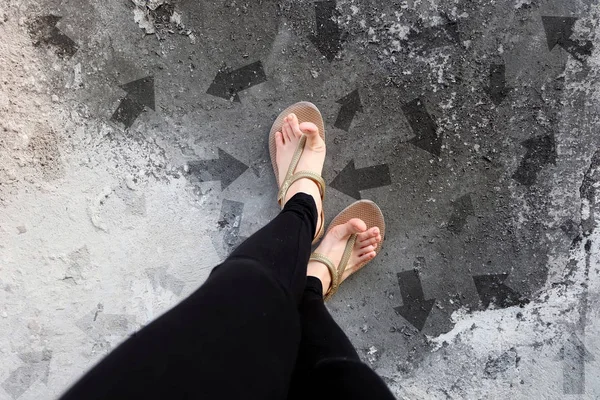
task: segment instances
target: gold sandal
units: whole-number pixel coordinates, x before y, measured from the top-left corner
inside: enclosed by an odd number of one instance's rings
[[[381,250],[385,235],[385,223],[383,215],[380,209],[374,202],[367,200],[361,200],[352,204],[335,217],[328,228],[328,232],[334,227],[345,223],[354,218],[358,218],[364,221],[368,229],[375,227],[379,228],[382,239],[374,251],[377,253]],[[310,256],[310,261],[317,261],[327,266],[331,276],[331,285],[324,297],[325,301],[329,300],[338,289],[344,272],[350,259],[357,235],[353,234],[349,238],[337,269],[331,260],[322,254],[314,253]],[[358,265],[357,270],[364,266],[368,261]]]
[[[271,159],[276,179],[279,187],[280,187],[277,199],[279,204],[283,208],[286,194],[292,184],[300,179],[306,178],[311,180],[316,183],[319,188],[322,202],[324,200],[326,184],[322,177],[314,172],[304,171],[294,172],[302,155],[306,141],[306,135],[302,136],[291,162],[283,182],[279,182],[279,174],[276,159],[276,147],[275,132],[282,132],[283,119],[291,113],[293,113],[297,116],[299,123],[306,122],[313,122],[317,127],[321,137],[325,142],[325,132],[323,119],[320,112],[316,106],[309,102],[299,102],[289,107],[279,114],[271,129],[269,139],[269,146]],[[321,213],[321,223],[313,242],[314,245],[323,235],[324,231],[324,213],[322,208]]]

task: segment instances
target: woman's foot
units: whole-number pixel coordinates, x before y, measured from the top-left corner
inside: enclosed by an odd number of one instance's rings
[[[342,257],[349,237],[353,234],[357,234],[357,238],[352,253],[345,270],[340,279],[340,283],[344,281],[350,275],[357,271],[376,256],[375,250],[382,240],[381,234],[379,228],[375,227],[367,230],[365,222],[358,218],[354,218],[343,224],[335,226],[328,232],[318,247],[315,252],[321,254],[330,259],[337,268]],[[315,261],[309,261],[307,275],[316,277],[320,279],[323,287],[323,294],[327,293],[331,284],[331,276],[327,267],[322,263]]]
[[[289,167],[303,133],[307,138],[304,150],[296,168],[294,172],[305,171],[311,171],[321,176],[326,153],[326,147],[324,142],[319,133],[317,126],[310,122],[304,122],[300,124],[296,115],[291,112],[284,120],[281,132],[276,132],[275,136],[276,144],[276,160],[278,168],[278,180],[281,185],[286,177]],[[316,183],[309,179],[299,179],[290,186],[283,202],[284,204],[297,193],[302,192],[312,195],[317,205],[319,220],[316,226],[320,226],[321,210],[322,206],[320,190]]]

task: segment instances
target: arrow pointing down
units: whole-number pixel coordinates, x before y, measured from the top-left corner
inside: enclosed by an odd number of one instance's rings
[[[435,302],[435,299],[425,300],[421,282],[418,271],[419,270],[413,269],[414,270],[402,272],[397,274],[399,285],[403,302],[403,306],[394,307],[394,310],[421,332]]]
[[[358,89],[357,89],[335,102],[339,104],[342,104],[335,123],[334,126],[345,131],[348,131],[355,116],[357,112],[362,112],[363,110]]]

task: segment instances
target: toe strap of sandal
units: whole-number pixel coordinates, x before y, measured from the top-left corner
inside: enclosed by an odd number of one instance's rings
[[[310,261],[315,261],[324,264],[328,269],[330,273],[332,281],[329,290],[325,293],[324,298],[325,301],[329,300],[337,291],[341,282],[341,279],[349,261],[356,241],[357,235],[353,233],[348,240],[338,267],[336,268],[331,260],[325,256],[319,253],[313,253],[310,257]]]

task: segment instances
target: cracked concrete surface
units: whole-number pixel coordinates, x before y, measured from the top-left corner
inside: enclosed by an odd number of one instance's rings
[[[120,342],[191,293],[228,252],[277,214],[276,190],[267,148],[267,134],[274,117],[298,99],[313,101],[324,114],[329,142],[324,178],[330,185],[326,206],[328,219],[359,197],[377,201],[386,216],[387,235],[383,250],[374,263],[348,281],[328,306],[364,358],[383,377],[399,399],[600,398],[600,234],[597,228],[600,155],[600,6],[591,0],[440,1],[436,0],[240,1],[144,0],[105,2],[82,0],[5,0],[0,6],[0,217],[0,399],[54,398]]]

